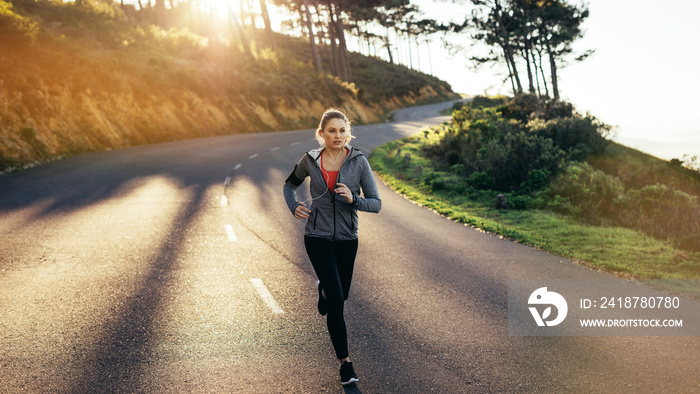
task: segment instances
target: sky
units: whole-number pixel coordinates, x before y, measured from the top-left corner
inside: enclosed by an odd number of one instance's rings
[[[572,64],[560,71],[559,86],[562,99],[572,102],[580,112],[589,112],[602,121],[615,127],[615,141],[665,159],[680,158],[685,154],[700,155],[700,79],[698,63],[700,59],[700,31],[698,24],[700,0],[673,0],[666,2],[646,0],[589,0],[590,16],[584,24],[585,35],[573,45],[576,50],[596,49],[595,54],[580,63]],[[474,71],[468,62],[467,52],[451,57],[436,38],[430,48],[434,75],[450,83],[455,91],[468,94],[510,94],[510,84],[501,83],[505,75],[504,67],[486,68]],[[414,0],[422,9],[439,17],[447,15],[463,15],[467,10],[466,6],[428,0]],[[468,47],[468,38],[459,39]]]
[[[579,54],[588,49],[594,49],[595,53],[581,63],[573,63],[557,71],[561,98],[573,103],[579,112],[587,112],[613,127],[614,135],[613,139],[623,144],[665,159],[682,158],[684,154],[700,155],[700,81],[699,68],[700,30],[698,23],[700,12],[700,0],[588,0],[590,15],[584,23],[584,36],[574,43],[574,48]],[[473,53],[469,36],[465,34],[448,37],[449,41],[472,51],[452,54],[445,49],[441,36],[434,36],[429,43],[422,44],[413,60],[414,66],[449,83],[454,91],[470,95],[483,94],[511,94],[510,83],[504,81],[507,69],[502,65],[474,70],[468,59]],[[462,22],[471,9],[469,0],[412,0],[427,16],[445,22]],[[406,59],[409,51],[404,45],[394,49],[394,56]],[[358,50],[357,39],[349,38],[350,50]],[[385,50],[376,47],[377,55],[386,59]],[[567,0],[573,4],[580,4],[582,0]],[[273,19],[284,18],[284,15],[271,15]]]

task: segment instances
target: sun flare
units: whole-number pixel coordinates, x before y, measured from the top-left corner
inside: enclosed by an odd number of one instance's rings
[[[210,0],[202,5],[208,7],[208,11],[214,15],[220,18],[224,19],[228,18],[230,12],[235,13],[239,12],[240,8],[240,0]]]

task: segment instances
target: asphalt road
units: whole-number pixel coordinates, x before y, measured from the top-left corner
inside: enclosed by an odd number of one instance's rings
[[[315,276],[303,248],[303,222],[294,219],[282,200],[282,182],[305,151],[316,146],[312,130],[209,138],[83,155],[0,177],[0,392],[295,392],[343,392],[325,323],[315,310]],[[509,278],[605,278],[609,277],[572,262],[447,220],[402,198],[378,182],[384,209],[378,215],[360,213],[360,244],[353,286],[346,308],[351,355],[361,382],[345,391],[370,393],[553,392],[700,392],[700,337],[521,337],[508,335],[507,302]],[[368,153],[381,143],[414,133],[446,119],[435,112],[450,103],[398,110],[393,123],[356,127],[354,145]]]

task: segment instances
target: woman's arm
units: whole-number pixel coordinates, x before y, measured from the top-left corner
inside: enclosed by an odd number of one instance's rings
[[[304,158],[302,158],[287,178],[283,187],[283,193],[286,203],[293,215],[300,204],[297,200],[296,195],[296,190],[304,181],[308,174],[306,170],[305,162]]]
[[[368,161],[364,156],[360,156],[362,172],[360,178],[360,184],[364,197],[356,196],[355,208],[360,211],[378,213],[381,209],[382,203],[379,196],[374,176]]]

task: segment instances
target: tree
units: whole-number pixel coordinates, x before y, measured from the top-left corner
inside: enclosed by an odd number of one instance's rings
[[[267,40],[268,46],[269,44],[271,48],[276,49],[276,46],[270,20],[266,2],[265,0],[259,0],[261,11],[262,17],[264,22]]]
[[[561,0],[549,0],[535,3],[531,1],[529,12],[535,21],[542,42],[549,58],[553,97],[559,99],[559,93],[557,73],[557,63],[563,61],[565,57],[573,52],[571,45],[575,40],[583,35],[581,28],[582,23],[590,15],[587,5],[575,6],[571,5]],[[589,50],[574,59],[580,62],[594,52]]]
[[[313,40],[312,49],[312,60],[317,70],[322,70],[317,46],[315,41],[317,37],[313,32],[313,25],[310,11],[309,7],[313,6],[321,22],[327,24],[325,29],[321,28],[320,31],[328,31],[327,39],[330,46],[331,71],[345,81],[352,82],[352,71],[349,60],[349,54],[345,32],[357,29],[359,37],[363,35],[358,23],[374,20],[375,13],[379,7],[389,8],[409,5],[410,0],[274,0],[277,5],[284,6],[294,13],[298,12],[300,16],[305,29],[309,34],[310,41]],[[369,33],[366,37],[372,37]],[[320,43],[324,42],[322,37]]]
[[[541,94],[541,83],[544,87],[545,95],[549,95],[546,75],[542,66],[543,54],[547,55],[549,62],[549,71],[553,97],[559,99],[559,91],[557,71],[572,55],[572,43],[582,36],[581,24],[589,15],[588,7],[584,5],[571,5],[565,0],[469,0],[475,7],[471,16],[461,24],[453,24],[442,26],[442,30],[471,33],[473,39],[493,48],[487,56],[472,56],[471,60],[477,65],[496,62],[505,64],[514,94],[523,93],[523,84],[518,68],[524,62],[527,74],[528,92]],[[573,59],[580,62],[594,52],[589,50]]]
[[[244,54],[249,57],[252,56],[249,42],[242,28],[239,23],[238,18],[236,14],[232,9],[231,5],[230,0],[226,0],[227,7],[229,19],[229,23],[233,25],[233,27],[237,34],[242,46],[243,46]]]
[[[475,12],[472,16],[472,26],[476,29],[475,38],[480,39],[490,45],[495,45],[501,48],[506,65],[509,71],[509,76],[515,94],[522,93],[522,85],[516,63],[515,58],[515,50],[516,46],[515,39],[518,20],[512,14],[512,10],[509,5],[500,0],[471,0],[475,5],[485,10],[486,14],[485,17]],[[469,26],[465,23],[464,27]]]
[[[303,0],[304,11],[302,12],[301,8],[299,9],[302,20],[305,20],[311,48],[314,67],[319,74],[323,74],[323,68],[321,63],[320,56],[316,43],[316,36],[313,29],[311,17],[311,14],[309,10],[308,0]]]

